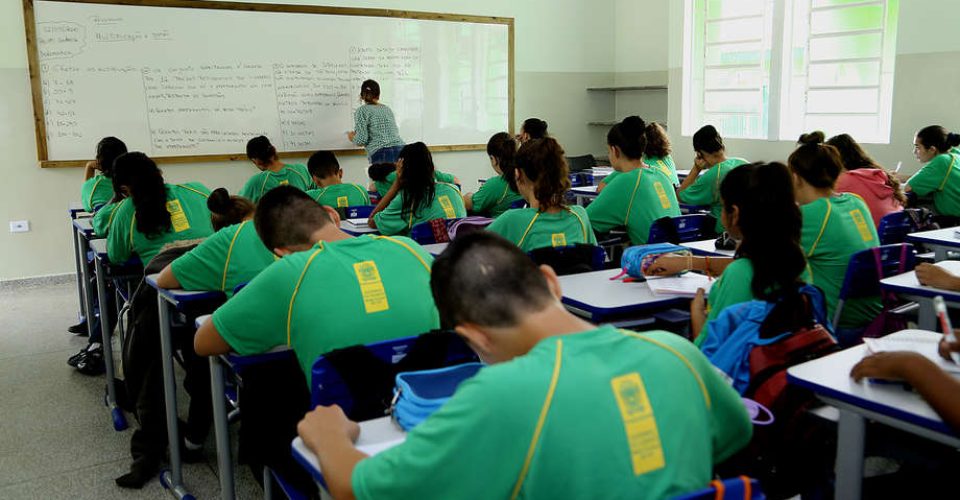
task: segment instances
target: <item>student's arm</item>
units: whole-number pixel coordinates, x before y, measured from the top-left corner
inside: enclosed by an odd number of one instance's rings
[[[180,282],[177,279],[173,272],[171,263],[164,267],[164,268],[159,274],[156,281],[158,287],[165,289],[176,289],[181,288]]]
[[[624,227],[628,200],[620,199],[618,192],[612,191],[607,191],[597,196],[591,204],[587,206],[586,211],[592,227],[596,231],[600,233],[606,233],[615,228]],[[618,188],[617,191],[623,191]]]
[[[959,277],[940,267],[932,264],[922,263],[916,267],[916,274],[920,283],[924,285],[946,290],[960,291],[960,277]]]
[[[410,229],[409,219],[403,217],[402,208],[402,197],[396,195],[385,208],[371,216],[369,223],[370,227],[376,228],[384,235],[391,235],[403,233]]]
[[[474,193],[465,193],[467,194],[463,195],[463,199],[464,205],[466,210],[471,211],[473,210],[474,206],[473,201]]]
[[[352,138],[350,138],[353,143],[359,146],[365,146],[369,141],[367,119],[366,115],[362,112],[363,108],[361,106],[355,113],[355,123],[354,134]]]
[[[695,167],[689,176],[686,177],[677,192],[678,201],[688,204],[697,205],[708,205],[712,204],[716,195],[714,192],[715,179],[716,171],[712,168],[704,172],[699,168]]]
[[[118,209],[112,220],[107,237],[107,250],[109,261],[116,263],[123,263],[129,260],[133,251],[132,244],[132,240],[134,209],[130,201],[125,200]]]
[[[329,407],[319,406],[305,415],[304,419],[299,422],[297,430],[307,447],[316,454],[329,492],[335,498],[339,500],[355,498],[352,486],[352,474],[357,464],[368,456],[355,448],[354,444],[359,435],[359,425],[347,418],[339,406],[335,405]]]
[[[699,334],[702,330],[706,322],[707,316],[705,292],[703,289],[698,289],[696,294],[690,305],[691,325],[691,332],[695,335]]]
[[[678,193],[687,189],[693,185],[699,177],[702,171],[705,170],[705,164],[700,159],[695,160],[694,164],[689,173],[680,184],[677,189]]]
[[[230,345],[224,340],[211,319],[207,321],[200,327],[195,335],[194,348],[197,354],[203,356],[209,356],[227,354],[233,351]]]
[[[732,257],[701,257],[693,256],[689,257],[674,255],[663,255],[655,259],[644,273],[649,276],[669,276],[678,274],[685,271],[698,271],[711,276],[720,276],[734,260]]]
[[[920,196],[926,196],[940,189],[946,175],[948,175],[949,162],[948,157],[941,156],[937,156],[918,171],[908,180],[906,188]]]
[[[909,352],[882,352],[866,357],[853,367],[850,375],[858,382],[865,378],[874,378],[906,381],[922,396],[949,426],[956,430],[960,430],[960,381],[920,354]]]
[[[396,197],[399,191],[399,182],[394,181],[387,193],[381,198],[377,205],[371,213],[367,224],[376,229],[376,223],[375,216],[388,208]]]
[[[95,161],[88,161],[85,165],[84,177],[84,181],[88,180],[95,176],[97,171],[99,170],[98,162],[94,160]]]

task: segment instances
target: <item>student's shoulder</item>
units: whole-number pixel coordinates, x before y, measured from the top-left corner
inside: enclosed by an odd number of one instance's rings
[[[726,267],[722,275],[725,281],[736,280],[749,277],[752,277],[754,270],[753,264],[749,258],[737,258]],[[745,285],[749,285],[749,283],[741,283]]]
[[[821,216],[826,213],[829,206],[828,198],[820,198],[800,206],[801,215],[804,223],[808,223],[808,217]]]
[[[510,225],[519,221],[528,221],[537,214],[537,209],[529,207],[517,208],[507,210],[497,217],[491,225],[496,224],[499,226]]]
[[[569,208],[570,212],[582,218],[587,218],[587,212],[585,207],[578,205],[572,205],[567,207]]]
[[[445,182],[436,182],[436,189],[437,193],[445,193],[449,194],[453,193],[460,194],[461,192],[459,188],[456,185]]]
[[[208,197],[212,191],[203,184],[198,182],[189,182],[185,183],[177,184],[172,185],[168,184],[168,189],[172,189],[179,193],[185,194],[190,193],[204,197]]]

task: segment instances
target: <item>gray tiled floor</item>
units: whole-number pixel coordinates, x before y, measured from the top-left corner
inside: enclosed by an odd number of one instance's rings
[[[113,479],[127,471],[130,430],[118,433],[113,430],[109,415],[102,403],[103,377],[84,377],[66,365],[65,360],[86,344],[86,339],[74,337],[66,332],[66,327],[76,322],[77,299],[75,284],[0,290],[0,499],[64,498],[79,499],[158,499],[171,497],[154,479],[141,490],[124,490],[116,487]],[[207,444],[208,463],[189,465],[184,469],[187,486],[196,497],[203,499],[220,497],[212,439]],[[260,492],[247,468],[238,468],[238,499],[260,498]]]

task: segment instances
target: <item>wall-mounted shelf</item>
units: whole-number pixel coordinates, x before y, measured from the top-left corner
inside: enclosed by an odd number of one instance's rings
[[[619,86],[597,87],[588,87],[586,91],[608,91],[612,92],[623,91],[665,91],[669,88],[665,85],[649,85],[647,86]]]

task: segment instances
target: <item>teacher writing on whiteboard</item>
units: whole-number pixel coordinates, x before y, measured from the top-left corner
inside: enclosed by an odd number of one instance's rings
[[[379,103],[380,93],[380,86],[375,80],[367,80],[362,83],[360,97],[365,102],[355,111],[355,130],[347,133],[348,139],[356,145],[365,147],[370,164],[387,163],[395,163],[405,143],[399,135],[398,127],[392,110],[387,106]]]

